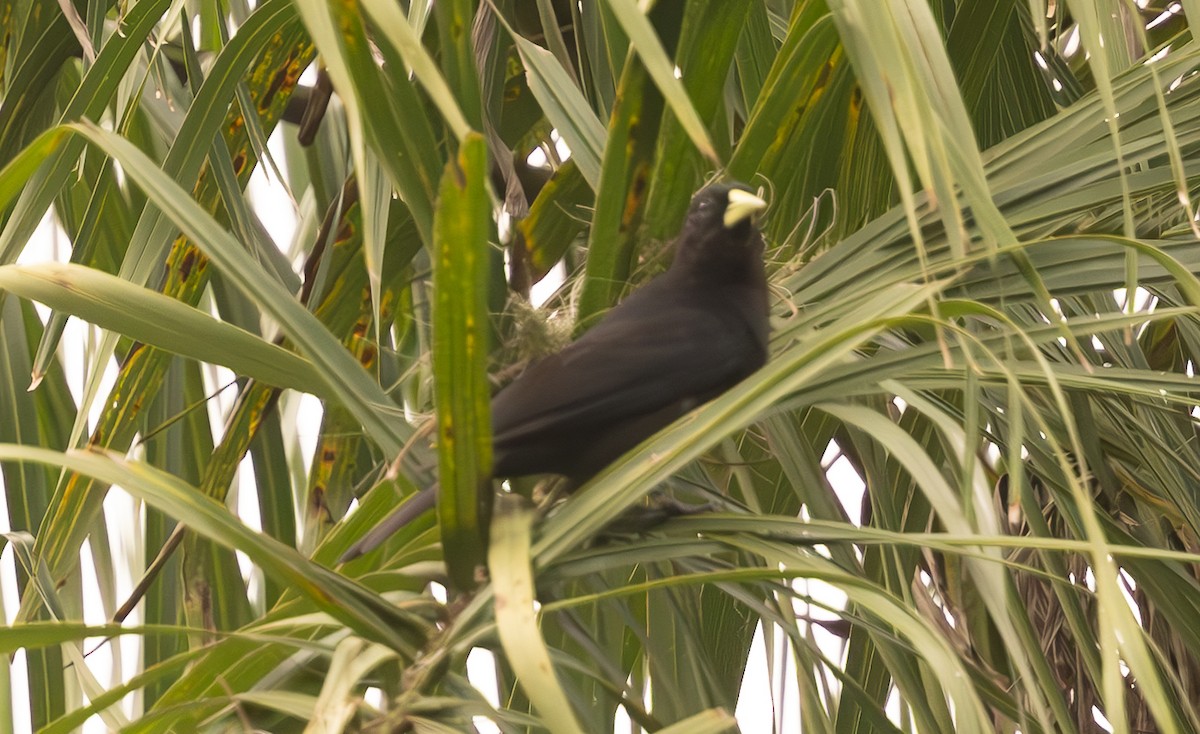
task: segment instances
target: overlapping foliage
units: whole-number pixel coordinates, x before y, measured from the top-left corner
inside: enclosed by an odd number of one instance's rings
[[[1200,340],[1200,248],[1192,201],[1200,175],[1200,56],[1186,23],[1200,4],[1060,3],[825,0],[321,2],[131,3],[16,1],[5,10],[0,105],[0,452],[16,590],[1,641],[0,706],[45,732],[72,731],[93,715],[112,731],[466,729],[481,715],[503,730],[611,731],[620,716],[649,731],[725,731],[761,690],[741,687],[756,629],[767,639],[776,720],[811,731],[1092,731],[1102,716],[1118,731],[1200,731],[1200,481],[1193,367]],[[503,499],[491,524],[475,476],[487,460],[485,373],[498,383],[661,269],[691,193],[717,172],[765,189],[774,333],[767,367],[646,443],[566,501]],[[442,516],[412,525],[377,552],[340,567],[335,560],[354,538],[435,474],[442,454]],[[624,511],[664,485],[684,498],[720,499],[726,509],[630,534],[612,531]],[[257,166],[285,190],[299,222],[291,241],[273,242],[245,185]],[[71,241],[70,264],[37,264],[35,229],[49,211]],[[466,672],[469,653],[493,651],[500,700],[490,703]],[[103,329],[72,364],[69,314]],[[539,311],[526,305],[529,288],[561,264],[562,281]],[[431,414],[454,423],[431,445]],[[316,85],[298,82],[316,58]]]

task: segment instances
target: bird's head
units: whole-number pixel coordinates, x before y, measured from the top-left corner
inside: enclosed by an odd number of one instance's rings
[[[690,267],[700,265],[714,270],[741,265],[760,265],[763,246],[762,239],[754,222],[754,216],[766,207],[766,202],[744,185],[737,183],[717,183],[704,188],[693,197],[683,228],[676,242],[675,262]]]

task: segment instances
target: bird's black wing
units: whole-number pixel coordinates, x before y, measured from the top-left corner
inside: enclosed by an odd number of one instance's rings
[[[611,425],[690,398],[707,400],[761,366],[765,355],[765,340],[742,315],[743,310],[713,299],[671,296],[665,277],[634,293],[592,330],[560,352],[539,361],[495,397],[492,404],[494,433],[497,444],[538,440],[538,436],[552,436]]]

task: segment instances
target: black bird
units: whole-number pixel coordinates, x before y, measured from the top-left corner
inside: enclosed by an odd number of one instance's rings
[[[752,219],[767,204],[740,184],[713,184],[696,193],[675,246],[674,260],[668,271],[630,295],[574,343],[532,365],[492,399],[493,475],[499,478],[551,473],[565,476],[572,488],[582,484],[617,458],[693,408],[719,395],[766,363],[769,332],[767,290],[763,259],[763,240]],[[436,504],[436,484],[410,499],[353,545],[340,559],[345,562],[375,548],[394,532]]]

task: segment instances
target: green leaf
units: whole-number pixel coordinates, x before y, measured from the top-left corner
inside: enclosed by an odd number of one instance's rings
[[[166,513],[187,523],[190,528],[228,547],[244,552],[256,563],[273,574],[289,580],[293,589],[322,609],[363,635],[408,655],[414,652],[411,640],[412,622],[376,594],[336,573],[305,559],[294,550],[251,530],[227,513],[224,507],[178,479],[142,463],[128,461],[116,455],[90,451],[62,453],[31,447],[0,445],[0,458],[13,461],[32,461],[76,471],[122,487]]]
[[[607,0],[612,9],[614,16],[628,35],[631,45],[640,56],[648,73],[694,145],[710,162],[717,163],[719,159],[711,141],[708,131],[679,79],[674,74],[675,67],[649,21],[632,0]]]
[[[84,319],[134,340],[183,356],[227,367],[236,373],[279,387],[292,388],[326,397],[331,395],[309,361],[237,327],[219,321],[191,306],[94,269],[68,264],[49,263],[29,266],[0,266],[0,288]]]
[[[440,188],[435,218],[433,362],[437,413],[440,484],[438,511],[444,544],[455,551],[446,558],[452,576],[462,589],[475,586],[475,568],[483,563],[492,498],[489,480],[491,471],[490,393],[486,373],[490,329],[487,312],[488,250],[492,227],[491,206],[487,185],[487,152],[482,136],[470,135],[463,141],[458,157],[447,164]]]
[[[549,653],[538,629],[530,551],[533,519],[533,513],[521,504],[526,501],[518,495],[507,495],[499,499],[495,526],[495,537],[488,554],[488,569],[494,585],[496,623],[501,642],[525,692],[550,730],[570,734],[582,732],[568,699],[557,680]]]
[[[124,139],[89,124],[69,126],[91,140],[120,162],[126,171],[189,238],[196,242],[239,288],[279,321],[292,340],[308,355],[328,389],[367,426],[370,434],[388,452],[398,452],[403,443],[404,430],[386,415],[385,410],[389,402],[379,386],[324,328],[251,258],[238,243],[157,167]]]

